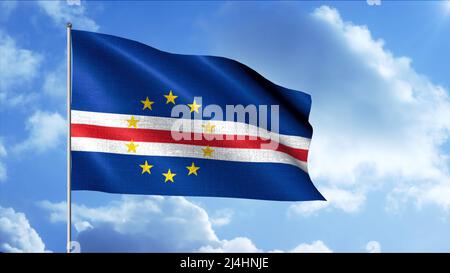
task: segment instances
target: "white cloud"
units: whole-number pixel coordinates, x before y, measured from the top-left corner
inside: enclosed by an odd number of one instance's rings
[[[26,128],[29,132],[28,138],[24,141],[18,144],[14,147],[14,151],[19,153],[27,150],[32,149],[36,152],[41,152],[45,151],[49,149],[57,148],[61,142],[62,137],[66,135],[67,126],[66,121],[59,113],[55,112],[36,111],[28,120],[26,124]]]
[[[311,160],[312,169],[317,177],[336,182],[345,181],[351,184],[356,182],[363,172],[372,171],[375,177],[398,176],[404,180],[440,180],[448,176],[444,156],[438,148],[448,136],[450,125],[450,103],[445,90],[441,87],[433,84],[427,79],[414,71],[408,58],[395,56],[384,48],[384,41],[374,40],[366,26],[358,26],[342,20],[337,10],[324,6],[314,12],[314,17],[329,27],[347,47],[361,69],[367,69],[370,77],[370,86],[367,82],[351,81],[354,86],[346,95],[358,96],[344,98],[349,102],[337,102],[341,106],[351,110],[346,113],[339,113],[337,108],[332,111],[348,120],[333,119],[338,123],[330,127],[324,120],[329,113],[318,114],[318,123],[326,126],[324,134],[318,134],[314,148],[319,152],[313,153]],[[337,132],[339,125],[349,131],[341,133]],[[361,110],[361,104],[368,108]],[[362,122],[369,123],[365,126]],[[338,157],[338,152],[343,152]]]
[[[326,202],[322,201],[317,201],[303,202],[295,203],[290,206],[288,211],[290,215],[299,215],[308,216],[315,213],[321,209],[327,208],[337,208],[349,213],[354,213],[359,212],[366,199],[365,194],[361,192],[353,192],[346,190],[337,188],[333,188],[323,187],[325,188],[320,188],[320,192],[324,195],[327,200]]]
[[[78,221],[77,223],[76,221],[74,225],[77,232],[82,232],[89,229],[91,229],[94,227],[87,221]]]
[[[304,243],[297,246],[289,252],[304,253],[329,253],[333,252],[332,250],[327,247],[323,241],[317,240],[319,241],[315,241],[310,244],[308,244]]]
[[[444,8],[446,13],[450,13],[450,0],[447,0],[443,1]]]
[[[171,197],[167,198],[156,196],[124,196],[121,200],[112,202],[106,206],[92,208],[82,205],[72,204],[73,210],[73,221],[79,232],[76,240],[80,242],[82,251],[124,251],[135,252],[160,251],[164,252],[181,251],[194,251],[205,245],[219,246],[220,241],[212,228],[212,225],[205,210],[181,197]],[[54,222],[65,221],[65,213],[66,207],[64,202],[58,203],[52,203],[45,201],[40,203],[42,207],[50,211],[50,219]]]
[[[388,198],[388,202],[386,208],[388,211],[395,212],[401,211],[402,205],[406,203],[411,197],[417,200],[416,205],[419,210],[425,205],[434,204],[438,203],[447,213],[450,209],[450,185],[445,178],[443,181],[435,183],[425,183],[422,185],[401,185],[396,187],[393,191],[389,193]]]
[[[107,205],[93,208],[82,205],[72,204],[72,221],[78,233],[76,240],[80,243],[82,252],[178,252],[182,251],[197,252],[263,252],[249,238],[241,236],[229,240],[217,238],[211,219],[204,209],[182,197],[142,196],[122,196],[121,200],[111,202]],[[50,213],[50,222],[66,222],[66,202],[54,203],[47,201],[43,201],[38,204]],[[315,241],[311,245],[305,244],[300,245],[293,250],[318,251],[325,251],[329,249],[320,241]]]
[[[331,253],[333,252],[323,241],[319,240],[315,241],[314,241],[309,244],[307,243],[303,243],[298,245],[294,248],[286,252],[297,253]],[[278,250],[272,250],[271,253],[283,253],[286,251]]]
[[[25,107],[36,101],[39,98],[38,93],[34,92],[30,91],[32,92],[18,94],[14,92],[6,93],[0,93],[0,103],[6,103],[7,106],[14,107]]]
[[[38,67],[42,57],[30,50],[19,48],[13,38],[0,31],[0,88],[3,90],[16,84],[19,77],[23,81],[27,81],[37,75]]]
[[[368,0],[366,1],[368,5],[373,6],[380,6],[381,4],[381,0]]]
[[[381,246],[379,242],[377,241],[369,241],[366,245],[366,251],[369,253],[380,253],[381,251]]]
[[[1,160],[0,162],[0,182],[2,182],[6,180],[7,176],[7,170],[5,165]],[[0,138],[0,159],[7,156],[7,152],[5,147],[4,147],[2,138]]]
[[[34,96],[28,96],[25,99],[23,94],[18,94],[28,83],[38,75],[40,65],[42,62],[42,56],[30,50],[21,48],[17,45],[14,39],[1,31],[0,32],[0,103],[4,103],[8,105],[17,105],[22,104],[31,99]]]
[[[30,225],[26,217],[23,213],[16,212],[11,208],[4,208],[0,206],[0,252],[45,252],[45,245],[38,234]]]
[[[228,225],[231,221],[231,219],[234,213],[233,212],[231,209],[223,209],[215,212],[215,213],[211,218],[211,223],[215,226],[221,226]]]
[[[261,250],[256,247],[251,240],[245,237],[238,237],[231,240],[224,240],[220,242],[220,246],[218,247],[206,246],[200,248],[199,251],[202,252],[226,253],[247,252],[261,252]]]
[[[69,5],[77,5],[77,6],[81,5],[81,0],[68,0],[65,2]]]
[[[51,17],[56,25],[60,26],[64,26],[67,22],[71,22],[74,28],[95,31],[97,31],[99,28],[95,21],[87,16],[85,6],[76,3],[80,1],[72,1],[68,2],[56,1],[37,1],[39,6],[47,15]]]
[[[384,48],[384,41],[374,40],[366,26],[358,26],[342,20],[337,10],[324,6],[315,11],[314,16],[330,25],[360,61],[373,75],[372,84],[375,88],[367,86],[367,82],[361,84],[360,89],[366,91],[370,101],[363,98],[357,103],[363,103],[372,108],[372,112],[360,111],[366,115],[370,115],[372,126],[379,129],[362,132],[355,128],[341,135],[347,139],[340,138],[333,141],[328,137],[335,133],[339,136],[335,128],[322,137],[317,138],[314,146],[319,152],[312,156],[312,166],[317,166],[317,176],[336,182],[336,178],[343,180],[347,177],[353,182],[363,179],[357,169],[366,164],[376,178],[395,177],[399,180],[393,189],[413,197],[419,202],[435,203],[446,209],[450,208],[448,196],[441,193],[448,193],[450,189],[450,177],[448,167],[448,155],[439,148],[449,137],[450,127],[450,103],[446,90],[442,87],[434,84],[425,77],[415,72],[411,65],[411,60],[404,57],[396,57]],[[334,153],[327,149],[337,152],[351,151],[337,161]],[[338,150],[333,142],[336,141],[342,141]],[[359,122],[359,118],[353,118],[354,126]],[[358,111],[349,111],[351,115],[358,115]],[[353,107],[350,103],[346,107]]]
[[[450,209],[450,202],[447,193],[450,188],[449,154],[440,147],[450,138],[450,102],[447,90],[415,71],[410,58],[396,55],[388,50],[383,40],[373,38],[368,27],[343,20],[338,11],[327,6],[322,6],[307,14],[290,4],[282,5],[246,5],[234,3],[226,5],[217,15],[217,21],[203,26],[211,37],[211,50],[208,54],[227,56],[243,62],[278,84],[312,93],[311,122],[314,128],[314,135],[310,149],[309,171],[318,188],[340,189],[355,195],[353,204],[362,206],[366,195],[372,191],[381,189],[400,194],[419,203],[435,204],[444,209]],[[358,211],[357,207],[340,205],[335,201],[335,207],[350,212]],[[247,25],[237,27],[235,18],[249,18]],[[328,205],[304,205],[314,207],[333,207],[333,201]]]

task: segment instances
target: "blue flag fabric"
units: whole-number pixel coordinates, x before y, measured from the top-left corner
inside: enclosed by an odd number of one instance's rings
[[[269,81],[253,70],[237,61],[220,57],[175,54],[164,52],[138,42],[114,36],[83,31],[72,30],[72,83],[71,128],[72,190],[89,190],[115,193],[190,196],[209,196],[291,201],[325,200],[310,180],[307,168],[307,159],[312,132],[308,119],[311,106],[311,98],[308,94],[279,86]],[[174,137],[174,129],[179,121],[188,122],[186,139]],[[228,115],[226,110],[231,106],[237,108],[241,106],[248,110],[243,119],[236,113]],[[210,105],[223,110],[223,115],[207,113]],[[259,118],[255,124],[251,122],[250,111],[255,108]],[[178,112],[174,115],[174,109],[186,109],[189,117]],[[267,124],[262,126],[263,115]]]

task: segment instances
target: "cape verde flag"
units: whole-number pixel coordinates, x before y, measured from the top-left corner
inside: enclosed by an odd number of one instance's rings
[[[72,190],[88,190],[115,193],[190,196],[209,196],[292,201],[315,200],[325,200],[315,187],[309,177],[307,167],[308,151],[312,134],[312,128],[308,121],[312,98],[307,94],[275,85],[250,68],[233,60],[220,57],[173,54],[161,51],[138,42],[114,36],[83,31],[72,30],[72,80],[71,125]],[[258,123],[252,123],[248,114],[243,120],[226,112],[230,106],[243,107],[257,105],[248,109],[267,113],[265,118],[260,114]],[[206,113],[208,104],[225,111],[223,115]],[[172,114],[176,107],[188,108],[189,117]],[[181,122],[185,138],[174,137],[174,129]],[[272,120],[276,113],[279,117],[277,125]],[[266,121],[270,126],[261,127],[261,120]]]

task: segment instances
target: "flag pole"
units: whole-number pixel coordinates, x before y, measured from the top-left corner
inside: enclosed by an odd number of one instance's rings
[[[71,247],[71,85],[72,87],[71,78],[71,54],[72,56],[71,47],[71,30],[72,26],[71,22],[66,24],[67,36],[67,120],[68,124],[67,147],[67,245],[66,247],[67,253],[70,253]]]

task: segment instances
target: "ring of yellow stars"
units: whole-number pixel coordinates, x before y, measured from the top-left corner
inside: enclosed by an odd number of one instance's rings
[[[167,100],[166,99],[166,104],[171,103],[176,104],[175,101],[175,100],[178,96],[173,95],[172,90],[170,90],[168,95],[164,95],[164,96]]]
[[[195,111],[195,112],[199,113],[198,109],[202,106],[201,105],[196,103],[195,98],[192,104],[188,104],[189,108],[190,106],[190,111],[191,113]]]
[[[136,153],[136,149],[139,145],[134,143],[132,140],[131,140],[129,144],[125,144],[128,148],[128,152],[132,152]]]
[[[173,179],[176,174],[171,172],[170,168],[167,173],[165,173],[161,174],[165,177],[165,181],[164,181],[165,183],[169,181],[173,183],[174,183],[174,179]]]
[[[135,119],[134,116],[131,116],[131,118],[127,120],[128,124],[128,128],[132,127],[137,128],[137,122],[139,122],[139,120]]]
[[[209,121],[205,124],[201,126],[203,127],[205,133],[214,133],[214,132],[216,125],[214,125],[210,122]]]
[[[206,148],[202,148],[203,154],[206,157],[212,157],[212,154],[214,151],[211,147],[207,146]]]
[[[145,163],[141,165],[139,165],[142,169],[142,174],[146,173],[147,172],[148,174],[152,174],[151,173],[150,169],[154,166],[153,165],[149,165],[147,161],[145,161]]]
[[[147,109],[147,108],[151,110],[152,110],[152,104],[154,104],[154,102],[149,100],[148,96],[147,98],[146,96],[146,100],[141,100],[141,103],[145,104],[144,105],[143,110]]]
[[[197,177],[197,170],[201,169],[199,168],[201,167],[195,166],[194,161],[191,166],[189,166],[185,167],[189,170],[188,176],[192,174],[196,175]]]

